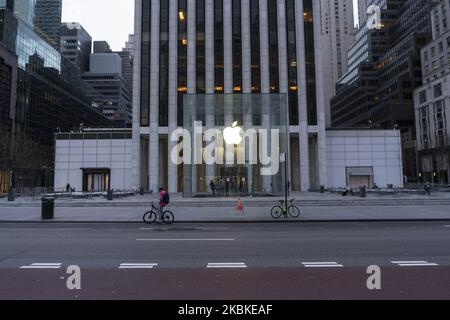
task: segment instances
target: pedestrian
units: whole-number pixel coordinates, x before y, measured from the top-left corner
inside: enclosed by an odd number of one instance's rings
[[[71,186],[70,183],[67,183],[66,186],[66,191],[68,194],[71,190]]]
[[[214,198],[216,195],[216,185],[214,181],[212,180],[211,179],[210,186],[213,196]]]
[[[425,192],[430,196],[431,194],[431,188],[429,184],[427,183],[424,187]]]
[[[229,196],[230,186],[230,178],[229,177],[227,178],[226,179],[225,187],[226,191],[226,195]]]

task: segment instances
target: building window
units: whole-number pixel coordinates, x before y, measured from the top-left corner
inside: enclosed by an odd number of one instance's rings
[[[160,8],[160,48],[159,91],[159,126],[168,126],[168,103],[169,89],[168,91],[169,77],[169,1],[161,1]]]
[[[268,0],[268,18],[269,40],[269,64],[270,86],[270,92],[275,93],[279,92],[279,70],[278,47],[278,20],[277,22],[278,15],[277,4],[278,0]]]
[[[233,43],[233,90],[236,94],[242,92],[242,53],[241,22],[241,0],[233,0],[232,5],[232,13]]]
[[[419,103],[421,104],[426,102],[427,100],[426,90],[422,90],[424,91],[420,91],[419,94]]]
[[[260,93],[261,91],[260,57],[260,27],[259,4],[259,0],[251,0],[250,5],[250,14],[251,24],[250,28],[251,36],[251,87],[253,93]]]
[[[196,86],[196,93],[206,93],[205,66],[205,4],[205,0],[197,0],[196,3],[196,58],[196,79],[197,77]]]
[[[150,68],[151,64],[150,59],[150,45],[151,11],[151,0],[142,0],[142,17],[141,40],[141,89],[140,108],[140,125],[144,127],[149,126],[149,118],[150,96]]]
[[[178,0],[178,71],[178,89],[177,118],[177,122],[178,126],[183,126],[183,97],[187,90],[187,0]]]
[[[434,94],[434,98],[436,98],[442,96],[442,84],[436,84],[438,85],[434,85],[433,90]]]
[[[304,14],[305,49],[306,75],[307,80],[306,84],[307,98],[308,122],[309,125],[317,125],[317,112],[316,89],[315,54],[314,21],[312,0],[303,0]]]
[[[218,93],[223,93],[224,87],[224,54],[223,31],[223,0],[215,0],[214,17],[214,30],[215,38],[214,42],[215,58],[215,91]]]
[[[287,45],[288,67],[288,92],[290,124],[293,125],[299,125],[298,100],[298,88],[297,67],[298,65],[297,60],[296,37],[295,0],[286,0],[286,29]]]

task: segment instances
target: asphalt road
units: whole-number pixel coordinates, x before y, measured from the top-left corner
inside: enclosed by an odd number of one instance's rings
[[[399,299],[450,299],[450,225],[446,222],[380,222],[298,223],[182,224],[165,227],[136,224],[50,224],[29,223],[19,224],[0,224],[0,299],[47,299],[51,298],[74,299],[273,299],[382,299],[386,298]],[[80,266],[82,290],[68,290],[66,283],[68,278],[67,267],[73,265]],[[381,290],[369,290],[366,285],[369,265],[381,266]]]

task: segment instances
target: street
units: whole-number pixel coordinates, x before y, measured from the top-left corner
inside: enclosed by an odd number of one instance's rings
[[[57,223],[0,223],[0,299],[257,299],[415,299],[450,298],[450,223],[443,221],[421,222],[247,223],[176,224],[172,226],[148,226],[143,224]],[[77,265],[81,270],[81,290],[69,290],[66,285],[68,266]],[[369,290],[366,284],[368,277],[367,266],[376,265],[381,267],[381,290]]]

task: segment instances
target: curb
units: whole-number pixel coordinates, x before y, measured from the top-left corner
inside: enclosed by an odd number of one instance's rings
[[[392,219],[351,219],[343,220],[345,219],[303,220],[288,220],[284,221],[280,220],[229,220],[231,221],[224,220],[210,221],[212,220],[186,221],[175,221],[174,225],[181,224],[192,224],[196,223],[207,224],[211,223],[228,224],[232,224],[243,223],[241,224],[256,223],[266,224],[273,223],[313,223],[342,223],[349,222],[353,223],[357,222],[361,223],[366,222],[370,223],[379,222],[450,222],[450,218],[445,219],[445,218],[416,219],[412,218],[410,219],[402,219],[394,218]],[[43,220],[29,221],[31,220],[18,221],[0,220],[0,224],[52,224],[59,224],[57,223],[66,224],[140,224],[146,226],[160,226],[156,224],[147,225],[141,221],[76,221],[66,220],[62,221],[48,220]]]

